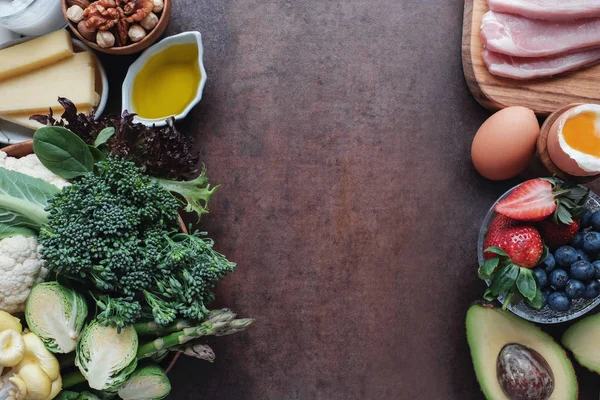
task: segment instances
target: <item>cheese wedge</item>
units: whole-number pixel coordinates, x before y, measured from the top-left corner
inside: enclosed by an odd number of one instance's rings
[[[36,130],[44,125],[34,120],[30,120],[29,117],[34,114],[26,113],[24,114],[8,114],[0,115],[0,119],[31,129]],[[64,111],[63,107],[59,108],[53,109],[53,115],[55,119],[60,120],[60,117]],[[92,109],[90,108],[85,108],[77,111],[79,113],[90,114]],[[46,113],[42,113],[44,116],[47,112],[46,110]]]
[[[95,102],[95,58],[89,51],[75,54],[71,57],[21,76],[16,77],[0,82],[0,114],[33,114],[47,111],[49,107],[56,108],[60,107],[57,100],[59,96],[68,98],[80,109],[92,107]]]
[[[54,63],[62,59],[73,56],[73,49],[71,39],[67,31],[63,29],[5,49],[0,50],[0,81],[16,76],[21,75],[34,70]]]

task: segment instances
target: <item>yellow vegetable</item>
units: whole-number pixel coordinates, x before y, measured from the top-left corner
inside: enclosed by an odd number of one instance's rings
[[[7,329],[11,329],[16,331],[20,334],[22,331],[22,326],[20,320],[12,315],[5,311],[0,310],[0,332],[1,332]]]
[[[17,376],[25,383],[27,390],[26,400],[45,400],[50,396],[52,387],[52,381],[39,365],[34,363],[30,363],[21,368]]]
[[[25,383],[21,378],[16,375],[9,378],[9,381],[13,383],[17,389],[19,394],[23,397],[25,397],[27,393],[27,388]]]
[[[0,367],[13,367],[23,361],[25,350],[25,345],[24,340],[20,333],[12,329],[8,329],[0,332]]]
[[[55,398],[60,392],[62,389],[62,379],[60,375],[57,379],[52,382],[51,388],[51,392],[50,395],[44,400],[51,400]]]
[[[60,375],[60,369],[58,361],[54,355],[46,349],[42,341],[35,334],[30,332],[22,336],[25,343],[25,354],[23,359],[19,364],[14,367],[15,372],[20,373],[21,370],[28,365],[33,364],[38,365],[49,378],[52,381],[57,379]]]

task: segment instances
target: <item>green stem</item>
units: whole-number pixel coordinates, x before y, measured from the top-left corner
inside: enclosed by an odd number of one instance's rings
[[[159,325],[154,322],[138,323],[133,325],[138,335],[143,336],[153,335],[158,336],[174,333],[182,330],[189,327],[193,326],[193,321],[187,320],[180,320],[173,324],[168,326],[163,326]]]
[[[63,389],[69,388],[74,386],[78,384],[86,382],[86,380],[84,376],[78,371],[73,371],[75,372],[72,372],[62,376],[62,383]]]
[[[139,346],[137,354],[138,359],[142,359],[150,356],[155,352],[184,344],[192,340],[200,337],[212,335],[221,336],[232,334],[246,329],[255,321],[251,319],[235,319],[235,315],[232,311],[224,309],[212,312],[208,320],[195,327],[189,327],[182,330],[160,338],[148,343]]]

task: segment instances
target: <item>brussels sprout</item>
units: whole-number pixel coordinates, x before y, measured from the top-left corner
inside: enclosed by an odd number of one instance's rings
[[[124,400],[160,400],[165,398],[169,393],[171,389],[170,381],[164,371],[159,367],[155,365],[150,365],[141,368],[135,371],[128,380],[118,391],[118,395]]]
[[[123,328],[119,334],[116,327],[108,326],[103,326],[95,320],[83,330],[77,346],[75,364],[88,382],[90,388],[98,390],[116,390],[124,383],[137,366],[138,337],[134,328],[130,326]]]
[[[100,400],[100,398],[96,395],[92,393],[88,392],[83,392],[79,393],[70,391],[63,391],[54,399],[57,400]]]
[[[88,313],[87,305],[85,299],[82,295],[55,282],[37,284],[31,291],[26,301],[25,316],[29,327],[44,343],[49,350],[55,353],[71,353],[75,348]]]

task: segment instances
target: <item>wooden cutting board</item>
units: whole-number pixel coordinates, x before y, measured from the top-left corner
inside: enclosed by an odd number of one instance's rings
[[[566,105],[573,103],[600,103],[600,64],[595,66],[576,71],[568,72],[552,78],[522,81],[492,76],[488,71],[483,62],[481,54],[483,49],[480,37],[480,28],[482,16],[488,11],[487,0],[465,0],[463,27],[462,56],[464,74],[468,85],[475,99],[483,106],[493,111],[510,106],[518,105],[527,107],[535,111],[539,116],[545,116]]]

